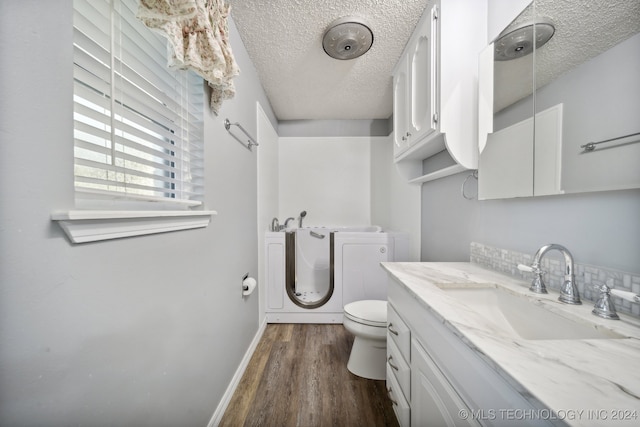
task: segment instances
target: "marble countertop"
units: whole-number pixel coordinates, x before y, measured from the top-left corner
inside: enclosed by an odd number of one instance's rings
[[[529,283],[468,263],[382,262],[383,268],[412,294],[423,306],[434,314],[467,345],[480,354],[502,376],[516,382],[570,425],[640,425],[640,320],[620,314],[621,320],[602,319],[591,314],[593,303],[584,300],[582,305],[569,305],[558,302],[558,292],[549,289],[549,294],[535,294],[529,291]],[[496,284],[514,294],[522,295],[552,312],[568,315],[595,324],[597,328],[609,330],[628,338],[618,339],[524,339],[509,333],[499,325],[479,314],[443,289],[448,285],[477,287]]]

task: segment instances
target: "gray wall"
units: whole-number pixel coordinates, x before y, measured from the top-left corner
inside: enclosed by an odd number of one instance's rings
[[[561,76],[544,87],[537,90],[535,96],[536,110],[541,111],[563,102],[562,171],[562,189],[566,192],[594,191],[615,188],[632,188],[640,186],[640,136],[619,140],[602,145],[593,153],[583,154],[580,146],[589,142],[599,141],[640,132],[640,41],[640,34],[636,34],[605,52]],[[632,141],[637,143],[625,145],[621,143]]]
[[[392,131],[392,120],[388,119],[377,119],[373,120],[294,120],[280,121],[278,124],[278,133],[280,137],[338,137],[361,136],[388,136]]]
[[[461,186],[468,173],[461,173],[453,176],[426,183],[422,186],[422,261],[469,261],[469,244],[473,241],[497,247],[533,254],[541,246],[548,243],[559,243],[569,248],[578,262],[636,273],[640,273],[640,190],[625,190],[515,199],[481,201],[464,199],[460,193]],[[467,185],[467,194],[475,194],[475,183],[472,178]]]
[[[72,38],[72,3],[65,0],[0,2],[0,215],[0,425],[23,426],[111,425],[202,426],[208,423],[258,329],[258,292],[242,300],[240,288],[242,274],[257,275],[256,187],[256,155],[241,147],[223,128],[224,117],[240,122],[251,134],[256,135],[255,104],[258,100],[276,123],[255,73],[232,22],[230,26],[233,49],[243,74],[236,81],[237,97],[224,105],[219,118],[206,113],[206,208],[219,211],[208,228],[72,246],[50,217],[51,211],[73,209]]]

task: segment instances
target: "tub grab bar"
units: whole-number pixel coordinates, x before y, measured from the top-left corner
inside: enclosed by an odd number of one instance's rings
[[[239,142],[246,148],[250,151],[252,151],[251,147],[259,145],[249,134],[238,122],[234,123],[230,123],[229,119],[225,119],[224,124],[226,130]],[[230,128],[232,125],[237,127],[249,138],[246,145],[243,141],[230,131]]]

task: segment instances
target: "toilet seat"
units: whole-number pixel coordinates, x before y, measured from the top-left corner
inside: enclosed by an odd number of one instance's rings
[[[379,300],[364,300],[360,301],[357,301],[344,305],[344,316],[355,322],[366,325],[376,327],[386,328],[387,316],[387,302]]]

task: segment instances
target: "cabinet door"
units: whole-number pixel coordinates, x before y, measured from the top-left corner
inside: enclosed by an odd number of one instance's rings
[[[412,339],[411,348],[411,425],[416,427],[429,425],[440,426],[479,426],[471,417],[471,412],[433,361],[418,342]]]
[[[401,63],[393,77],[393,108],[394,114],[393,118],[394,132],[394,156],[396,157],[404,152],[409,147],[408,132],[409,112],[408,108],[409,104],[408,95],[408,78],[407,57],[400,59]]]
[[[410,78],[409,85],[410,111],[409,130],[410,136],[409,140],[410,145],[436,131],[438,122],[438,91],[436,66],[437,54],[438,30],[437,6],[433,5],[430,11],[429,19],[424,20],[409,50],[409,72]]]

